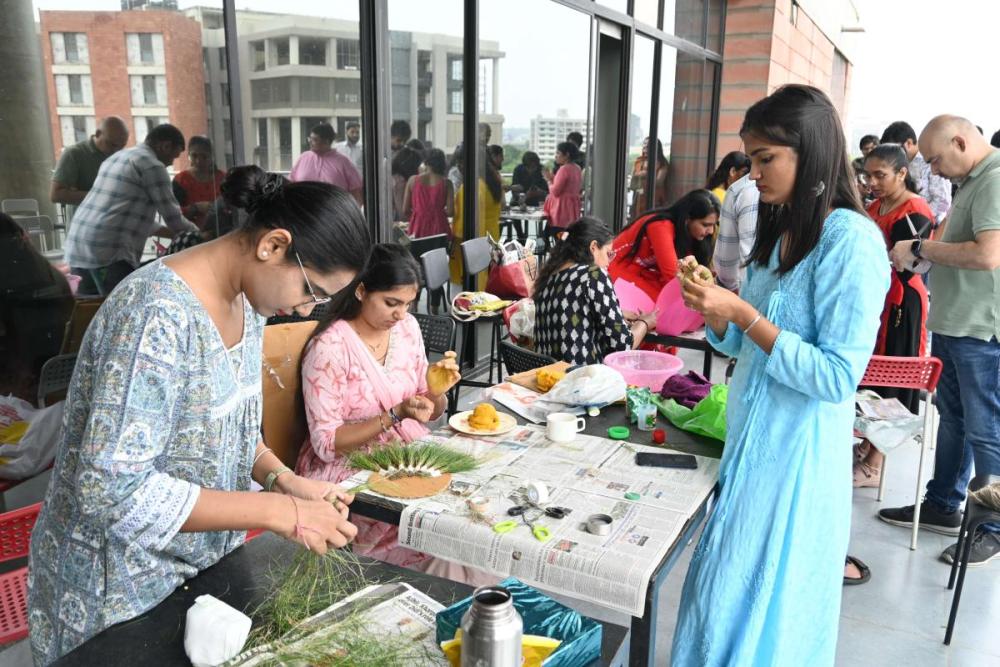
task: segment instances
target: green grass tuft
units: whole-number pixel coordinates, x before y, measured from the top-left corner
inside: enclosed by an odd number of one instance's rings
[[[348,456],[348,463],[352,468],[380,472],[395,467],[421,467],[432,468],[443,473],[459,473],[474,470],[480,465],[479,459],[436,443],[423,443],[407,445],[397,442],[376,448],[369,452],[355,451]]]

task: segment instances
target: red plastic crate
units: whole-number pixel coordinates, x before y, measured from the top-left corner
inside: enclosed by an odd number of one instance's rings
[[[0,562],[27,557],[29,553],[29,544],[31,532],[35,524],[43,503],[36,504],[5,513],[0,515]]]
[[[29,630],[27,611],[27,584],[28,568],[25,567],[0,575],[0,645],[18,641],[28,636]]]

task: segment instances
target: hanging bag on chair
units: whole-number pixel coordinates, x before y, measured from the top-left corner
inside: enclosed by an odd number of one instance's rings
[[[529,241],[527,247],[515,240],[502,245],[490,238],[493,249],[493,260],[489,270],[486,291],[506,299],[517,299],[531,297],[538,272],[538,265],[534,250],[533,242]]]

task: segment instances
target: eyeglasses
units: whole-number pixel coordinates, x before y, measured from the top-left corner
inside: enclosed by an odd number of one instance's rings
[[[307,287],[313,305],[320,305],[329,303],[332,299],[332,296],[318,297],[317,296],[305,271],[302,263],[297,251],[293,251],[296,259],[301,271]]]

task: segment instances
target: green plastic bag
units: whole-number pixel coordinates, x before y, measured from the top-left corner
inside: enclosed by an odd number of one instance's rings
[[[691,408],[684,407],[672,399],[664,399],[655,394],[653,400],[661,414],[667,418],[677,428],[716,439],[724,442],[726,435],[726,404],[728,392],[728,385],[720,384],[712,387],[708,396]]]

